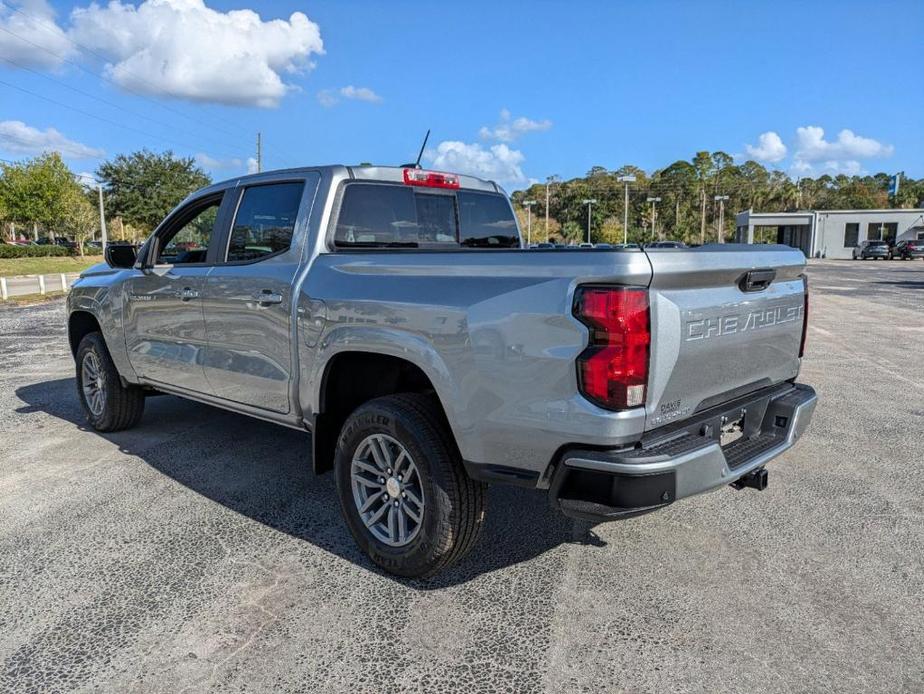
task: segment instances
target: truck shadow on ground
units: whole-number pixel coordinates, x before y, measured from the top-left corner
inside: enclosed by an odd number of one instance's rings
[[[592,524],[568,519],[549,507],[545,493],[503,486],[490,487],[486,525],[475,550],[456,566],[427,581],[402,580],[379,571],[355,545],[342,519],[332,473],[316,477],[311,468],[310,435],[169,395],[148,398],[144,417],[136,429],[112,434],[100,434],[87,427],[76,396],[74,379],[68,378],[32,384],[15,390],[23,404],[16,413],[44,412],[77,426],[88,436],[100,436],[117,445],[122,452],[135,457],[198,494],[274,530],[308,542],[367,569],[417,589],[433,590],[463,583],[485,574],[524,562],[565,543],[604,545],[592,530]]]

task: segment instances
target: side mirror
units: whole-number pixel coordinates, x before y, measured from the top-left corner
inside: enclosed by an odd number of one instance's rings
[[[104,257],[107,264],[114,268],[121,269],[129,269],[135,266],[137,256],[135,247],[130,245],[113,245],[107,244],[104,253]]]

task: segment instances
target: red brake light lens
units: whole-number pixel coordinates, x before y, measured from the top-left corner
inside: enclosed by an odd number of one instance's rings
[[[416,169],[410,169],[406,168],[403,170],[404,184],[427,187],[456,189],[460,188],[460,179],[458,175],[454,174]]]
[[[590,338],[588,346],[577,359],[579,388],[584,396],[601,407],[614,410],[628,409],[644,405],[646,397],[651,336],[650,327],[650,312],[647,289],[632,287],[579,287],[575,295],[574,316],[589,328]]]

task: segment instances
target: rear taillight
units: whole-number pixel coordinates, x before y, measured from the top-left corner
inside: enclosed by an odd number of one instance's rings
[[[806,277],[803,277],[804,289],[804,300],[803,321],[801,338],[799,352],[799,358],[803,357],[805,349],[807,334],[809,311],[809,298],[808,281]]]
[[[590,328],[589,344],[577,359],[579,388],[584,396],[601,407],[618,410],[642,406],[645,402],[649,363],[649,353],[651,338],[648,293],[645,288],[588,286],[577,288],[573,311],[576,318]]]
[[[458,175],[454,174],[416,169],[403,169],[404,183],[409,185],[438,188],[445,188],[456,189],[460,187],[460,179]]]

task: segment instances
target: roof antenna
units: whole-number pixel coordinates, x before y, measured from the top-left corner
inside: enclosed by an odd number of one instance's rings
[[[417,169],[421,169],[420,162],[423,154],[431,131],[428,129],[419,152],[416,162],[412,164],[408,164],[402,165],[405,167],[409,167]]]

